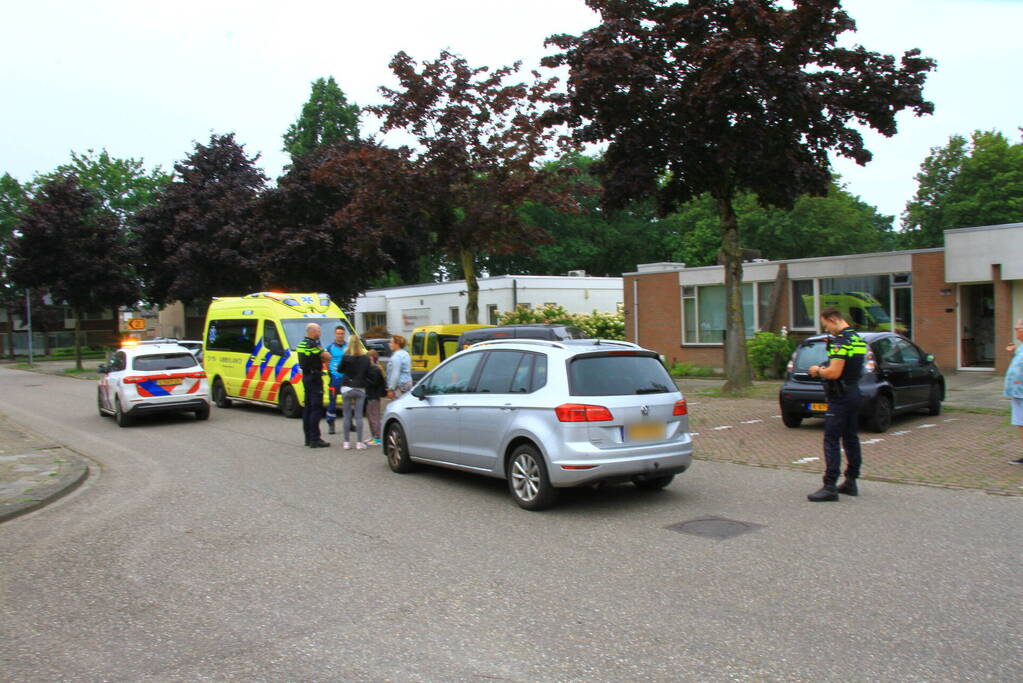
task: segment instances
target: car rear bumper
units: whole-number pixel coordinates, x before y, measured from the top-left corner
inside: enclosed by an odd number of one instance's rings
[[[168,400],[144,400],[134,403],[126,413],[131,416],[164,412],[176,412],[200,410],[204,407],[209,407],[208,399],[201,397],[191,397],[187,399],[167,401]]]
[[[616,449],[610,453],[606,451],[597,451],[596,455],[613,455],[613,457],[594,457],[595,453],[591,451],[583,453],[563,453],[550,464],[549,478],[554,487],[572,487],[602,482],[627,481],[637,477],[658,477],[682,473],[692,464],[692,440],[687,440],[627,450]]]

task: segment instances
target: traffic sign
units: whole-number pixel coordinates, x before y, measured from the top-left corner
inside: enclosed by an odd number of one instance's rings
[[[146,320],[143,318],[130,318],[127,322],[128,329],[133,330],[145,330],[146,326]]]

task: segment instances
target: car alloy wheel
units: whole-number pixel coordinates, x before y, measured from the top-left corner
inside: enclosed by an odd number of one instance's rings
[[[539,510],[550,506],[557,499],[557,491],[550,483],[542,456],[532,445],[522,445],[515,450],[510,459],[508,470],[508,479],[510,491],[519,506],[529,510]]]
[[[217,377],[213,384],[212,391],[212,397],[215,404],[218,408],[230,408],[232,404],[231,400],[227,398],[225,387],[221,378]]]
[[[384,446],[384,450],[391,470],[397,473],[406,473],[412,471],[414,466],[409,456],[405,436],[402,428],[399,424],[395,423],[387,427]]]
[[[877,433],[883,433],[889,428],[892,418],[892,400],[885,394],[879,394],[876,398],[869,426],[871,430]]]
[[[122,428],[130,426],[131,422],[131,417],[126,414],[123,409],[118,396],[115,396],[114,403],[114,411],[117,424]]]
[[[302,407],[299,403],[295,392],[290,385],[286,385],[281,388],[279,399],[279,408],[284,416],[290,418],[297,418],[302,416]]]

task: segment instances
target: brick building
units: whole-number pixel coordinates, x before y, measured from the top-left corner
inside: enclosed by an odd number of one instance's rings
[[[893,329],[907,335],[934,356],[944,371],[1005,372],[1010,356],[1004,347],[1012,340],[1013,320],[1023,318],[1023,222],[946,231],[944,248],[774,261],[756,261],[743,264],[743,303],[747,338],[758,330],[780,331],[783,327],[793,336],[804,337],[819,333],[819,310],[828,305],[838,306],[859,330]],[[627,339],[663,353],[669,360],[719,368],[724,365],[723,344],[725,322],[723,266],[688,267],[680,263],[639,264],[636,272],[623,274]]]

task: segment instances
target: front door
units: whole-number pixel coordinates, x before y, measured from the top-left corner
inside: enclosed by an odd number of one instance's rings
[[[964,368],[993,368],[995,351],[994,306],[994,291],[992,282],[982,284],[960,285],[959,291],[960,308],[959,312],[960,338],[960,366]]]

